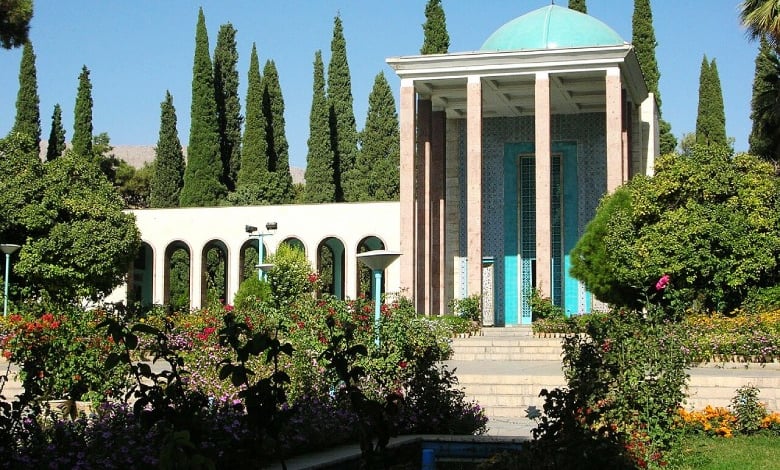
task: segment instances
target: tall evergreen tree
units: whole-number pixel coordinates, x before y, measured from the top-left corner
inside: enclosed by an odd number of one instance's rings
[[[587,11],[586,0],[569,0],[568,4],[568,8],[582,13],[587,14]]]
[[[0,2],[0,46],[6,49],[14,48],[22,45],[28,41],[29,25],[33,15],[33,0],[4,0]]]
[[[755,60],[755,71],[751,104],[751,111],[752,129],[749,137],[750,153],[765,158],[776,160],[780,157],[780,59],[777,51],[766,38],[762,36],[758,53]]]
[[[37,156],[39,152],[39,143],[41,139],[41,133],[39,99],[37,87],[37,75],[35,62],[36,58],[31,42],[27,41],[23,48],[19,74],[19,87],[16,104],[16,117],[12,132],[16,132],[24,134],[30,137],[34,146],[28,150]]]
[[[265,65],[262,78],[263,88],[263,114],[266,120],[267,163],[269,176],[266,186],[268,202],[272,204],[284,204],[293,201],[293,188],[289,162],[289,145],[286,137],[284,113],[284,101],[277,71],[274,61],[268,60]]]
[[[426,22],[423,24],[424,40],[420,53],[424,55],[433,54],[447,54],[450,43],[450,38],[446,26],[446,17],[440,0],[428,0],[425,9]]]
[[[660,150],[662,154],[673,152],[677,145],[677,140],[671,132],[671,124],[662,119],[662,103],[659,86],[660,76],[655,51],[657,46],[657,42],[654,30],[650,0],[635,0],[632,21],[632,42],[649,91],[654,93],[659,112],[659,124]]]
[[[341,18],[337,15],[334,20],[334,26],[331,44],[331,56],[328,69],[328,85],[327,90],[331,138],[331,144],[334,155],[334,168],[336,195],[336,201],[352,201],[356,200],[354,195],[348,193],[343,189],[350,184],[343,179],[354,166],[357,152],[357,132],[353,106],[350,72]]]
[[[246,103],[246,116],[241,154],[241,163],[237,178],[236,193],[233,197],[235,203],[243,205],[263,204],[263,189],[268,176],[266,129],[266,124],[263,112],[263,86],[259,66],[259,62],[255,44],[252,45],[248,75]]]
[[[178,207],[179,199],[183,185],[185,162],[181,144],[177,129],[177,118],[172,95],[167,90],[165,99],[161,104],[161,112],[159,136],[155,152],[154,170],[151,177],[150,186],[149,202],[151,207],[161,208]]]
[[[721,87],[715,58],[709,63],[705,54],[702,62],[700,74],[698,108],[696,126],[696,143],[700,145],[729,145],[726,136],[725,115]]]
[[[65,138],[66,132],[62,123],[62,111],[58,102],[54,107],[52,118],[51,130],[48,142],[47,153],[46,157],[47,161],[51,161],[62,155],[66,148],[66,142]]]
[[[315,54],[314,66],[313,95],[310,116],[310,132],[308,140],[308,149],[303,200],[308,203],[319,203],[336,202],[334,175],[334,158],[330,139],[329,116],[327,100],[325,89],[324,66],[322,59],[321,51],[317,50]]]
[[[379,73],[375,78],[374,84],[369,99],[369,104],[365,126],[360,135],[361,148],[358,155],[356,170],[360,177],[354,179],[359,185],[356,191],[360,195],[360,200],[379,201],[397,200],[399,196],[399,163],[400,159],[399,138],[399,125],[395,102],[390,86],[383,73]]]
[[[242,119],[238,91],[239,81],[237,68],[238,54],[236,44],[236,31],[232,24],[228,23],[221,26],[218,35],[214,55],[214,82],[219,124],[220,140],[220,150],[223,167],[223,181],[229,192],[234,190],[240,165],[241,133]]]
[[[180,206],[186,207],[197,206],[217,206],[226,195],[226,188],[222,181],[223,174],[219,143],[219,133],[212,64],[209,52],[209,44],[204,13],[200,8],[196,30],[192,88],[191,115],[187,161],[184,177],[184,185],[180,194]]]
[[[79,76],[79,83],[75,106],[74,128],[74,132],[72,140],[73,151],[77,154],[86,157],[92,157],[93,130],[92,113],[93,108],[92,89],[92,85],[89,77],[90,73],[89,69],[84,65]]]

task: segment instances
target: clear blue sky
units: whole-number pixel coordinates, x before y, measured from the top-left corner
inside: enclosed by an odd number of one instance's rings
[[[364,126],[368,97],[376,74],[384,72],[397,96],[399,80],[385,62],[386,57],[418,54],[423,39],[422,26],[426,0],[204,0],[199,3],[185,0],[35,0],[35,12],[30,31],[36,54],[43,137],[48,137],[54,103],[60,103],[68,141],[72,135],[75,96],[82,64],[90,68],[94,100],[93,119],[95,133],[108,132],[114,145],[155,145],[158,139],[160,108],[166,89],[173,93],[180,138],[185,146],[188,140],[195,25],[199,6],[204,8],[212,52],[220,25],[230,21],[237,30],[241,104],[245,104],[246,75],[252,43],[256,42],[262,68],[267,58],[276,61],[286,108],[285,117],[292,166],[305,167],[315,50],[322,50],[326,70],[329,59],[334,15],[341,14],[351,74],[355,114],[359,130]],[[737,151],[747,150],[751,92],[757,44],[749,41],[738,21],[738,0],[652,0],[659,66],[663,116],[672,124],[672,131],[678,137],[695,129],[699,71],[703,55],[717,60],[723,90],[728,136],[734,138]],[[550,0],[443,0],[452,52],[476,51],[492,32],[513,18],[548,4]],[[10,131],[14,118],[21,50],[0,51],[0,136]],[[631,41],[632,0],[587,0],[588,12],[614,28],[626,41]],[[555,0],[564,7],[568,0]]]

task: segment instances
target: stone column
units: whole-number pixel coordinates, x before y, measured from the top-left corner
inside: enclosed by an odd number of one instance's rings
[[[431,250],[432,262],[431,266],[432,314],[446,314],[445,292],[444,291],[445,281],[444,277],[445,271],[444,261],[445,257],[444,249],[445,245],[445,165],[446,113],[442,111],[434,111],[432,115],[431,142],[431,198],[432,202],[431,211]]]
[[[429,315],[431,311],[430,293],[431,289],[431,198],[430,192],[431,188],[431,122],[432,104],[430,99],[419,97],[417,104],[417,136],[416,187],[415,192],[416,196],[417,262],[416,272],[417,286],[415,298],[418,312]]]
[[[198,246],[196,247],[190,246],[190,308],[194,309],[199,308],[204,304],[202,302],[205,295],[202,289],[205,272],[203,258],[203,246]]]
[[[416,95],[412,80],[404,79],[401,81],[400,98],[400,110],[399,114],[400,124],[400,189],[400,244],[399,248],[403,256],[400,257],[400,288],[403,295],[415,295],[415,280],[414,271],[416,262],[415,245],[414,182],[415,128],[415,101]]]
[[[539,290],[542,297],[551,298],[552,294],[551,277],[552,272],[551,253],[551,142],[550,119],[551,114],[550,105],[550,79],[548,71],[536,73],[535,86],[535,195],[536,224],[535,228],[536,270],[535,287]]]
[[[466,166],[467,206],[466,210],[467,256],[468,295],[481,294],[482,284],[482,173],[481,168],[482,158],[482,97],[481,76],[472,75],[468,77],[467,90],[467,134],[466,139],[467,145]]]
[[[241,269],[240,254],[242,241],[237,243],[237,246],[231,245],[227,247],[228,252],[226,261],[227,265],[228,275],[225,303],[232,305],[240,284],[240,275]]]
[[[606,75],[606,151],[607,192],[611,193],[622,184],[624,175],[623,162],[622,121],[622,96],[620,71],[618,67],[614,67],[607,70]]]
[[[152,300],[154,304],[163,304],[167,301],[165,289],[165,271],[168,267],[168,263],[166,263],[166,246],[155,246],[153,256],[153,285]]]

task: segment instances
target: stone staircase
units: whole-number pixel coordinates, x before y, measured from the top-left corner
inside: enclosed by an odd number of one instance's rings
[[[446,363],[455,373],[468,399],[473,399],[482,406],[490,419],[490,435],[528,436],[535,423],[526,418],[526,409],[530,406],[542,407],[543,400],[539,395],[540,390],[566,386],[561,363],[561,339],[534,337],[529,326],[506,328],[484,328],[479,335],[453,339],[453,358]],[[727,407],[738,388],[745,385],[754,385],[760,389],[759,397],[771,411],[780,411],[780,364],[775,363],[764,366],[756,364],[720,363],[691,368],[686,408],[701,409],[708,405]]]

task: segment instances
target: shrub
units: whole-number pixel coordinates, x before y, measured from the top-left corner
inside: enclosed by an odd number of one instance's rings
[[[481,324],[482,320],[481,297],[479,294],[474,294],[465,298],[451,300],[448,305],[450,313],[456,316]]]
[[[751,434],[757,431],[761,428],[762,421],[767,415],[766,406],[758,400],[759,389],[751,385],[741,387],[736,391],[736,395],[731,402],[731,407],[736,417],[735,424],[738,430],[745,434]]]
[[[255,276],[250,276],[241,283],[235,296],[233,305],[241,311],[250,309],[262,301],[268,301],[271,297],[271,288],[269,283],[260,279]]]
[[[741,305],[750,289],[774,286],[780,258],[780,180],[771,164],[756,157],[743,154],[734,156],[727,148],[695,147],[689,155],[666,155],[656,160],[655,175],[651,177],[638,176],[603,200],[594,218],[572,253],[572,274],[600,299],[613,304],[636,307],[652,294],[651,285],[663,274],[668,274],[675,288],[674,294],[656,302],[681,312],[684,307],[705,312],[714,311],[729,312]]]

